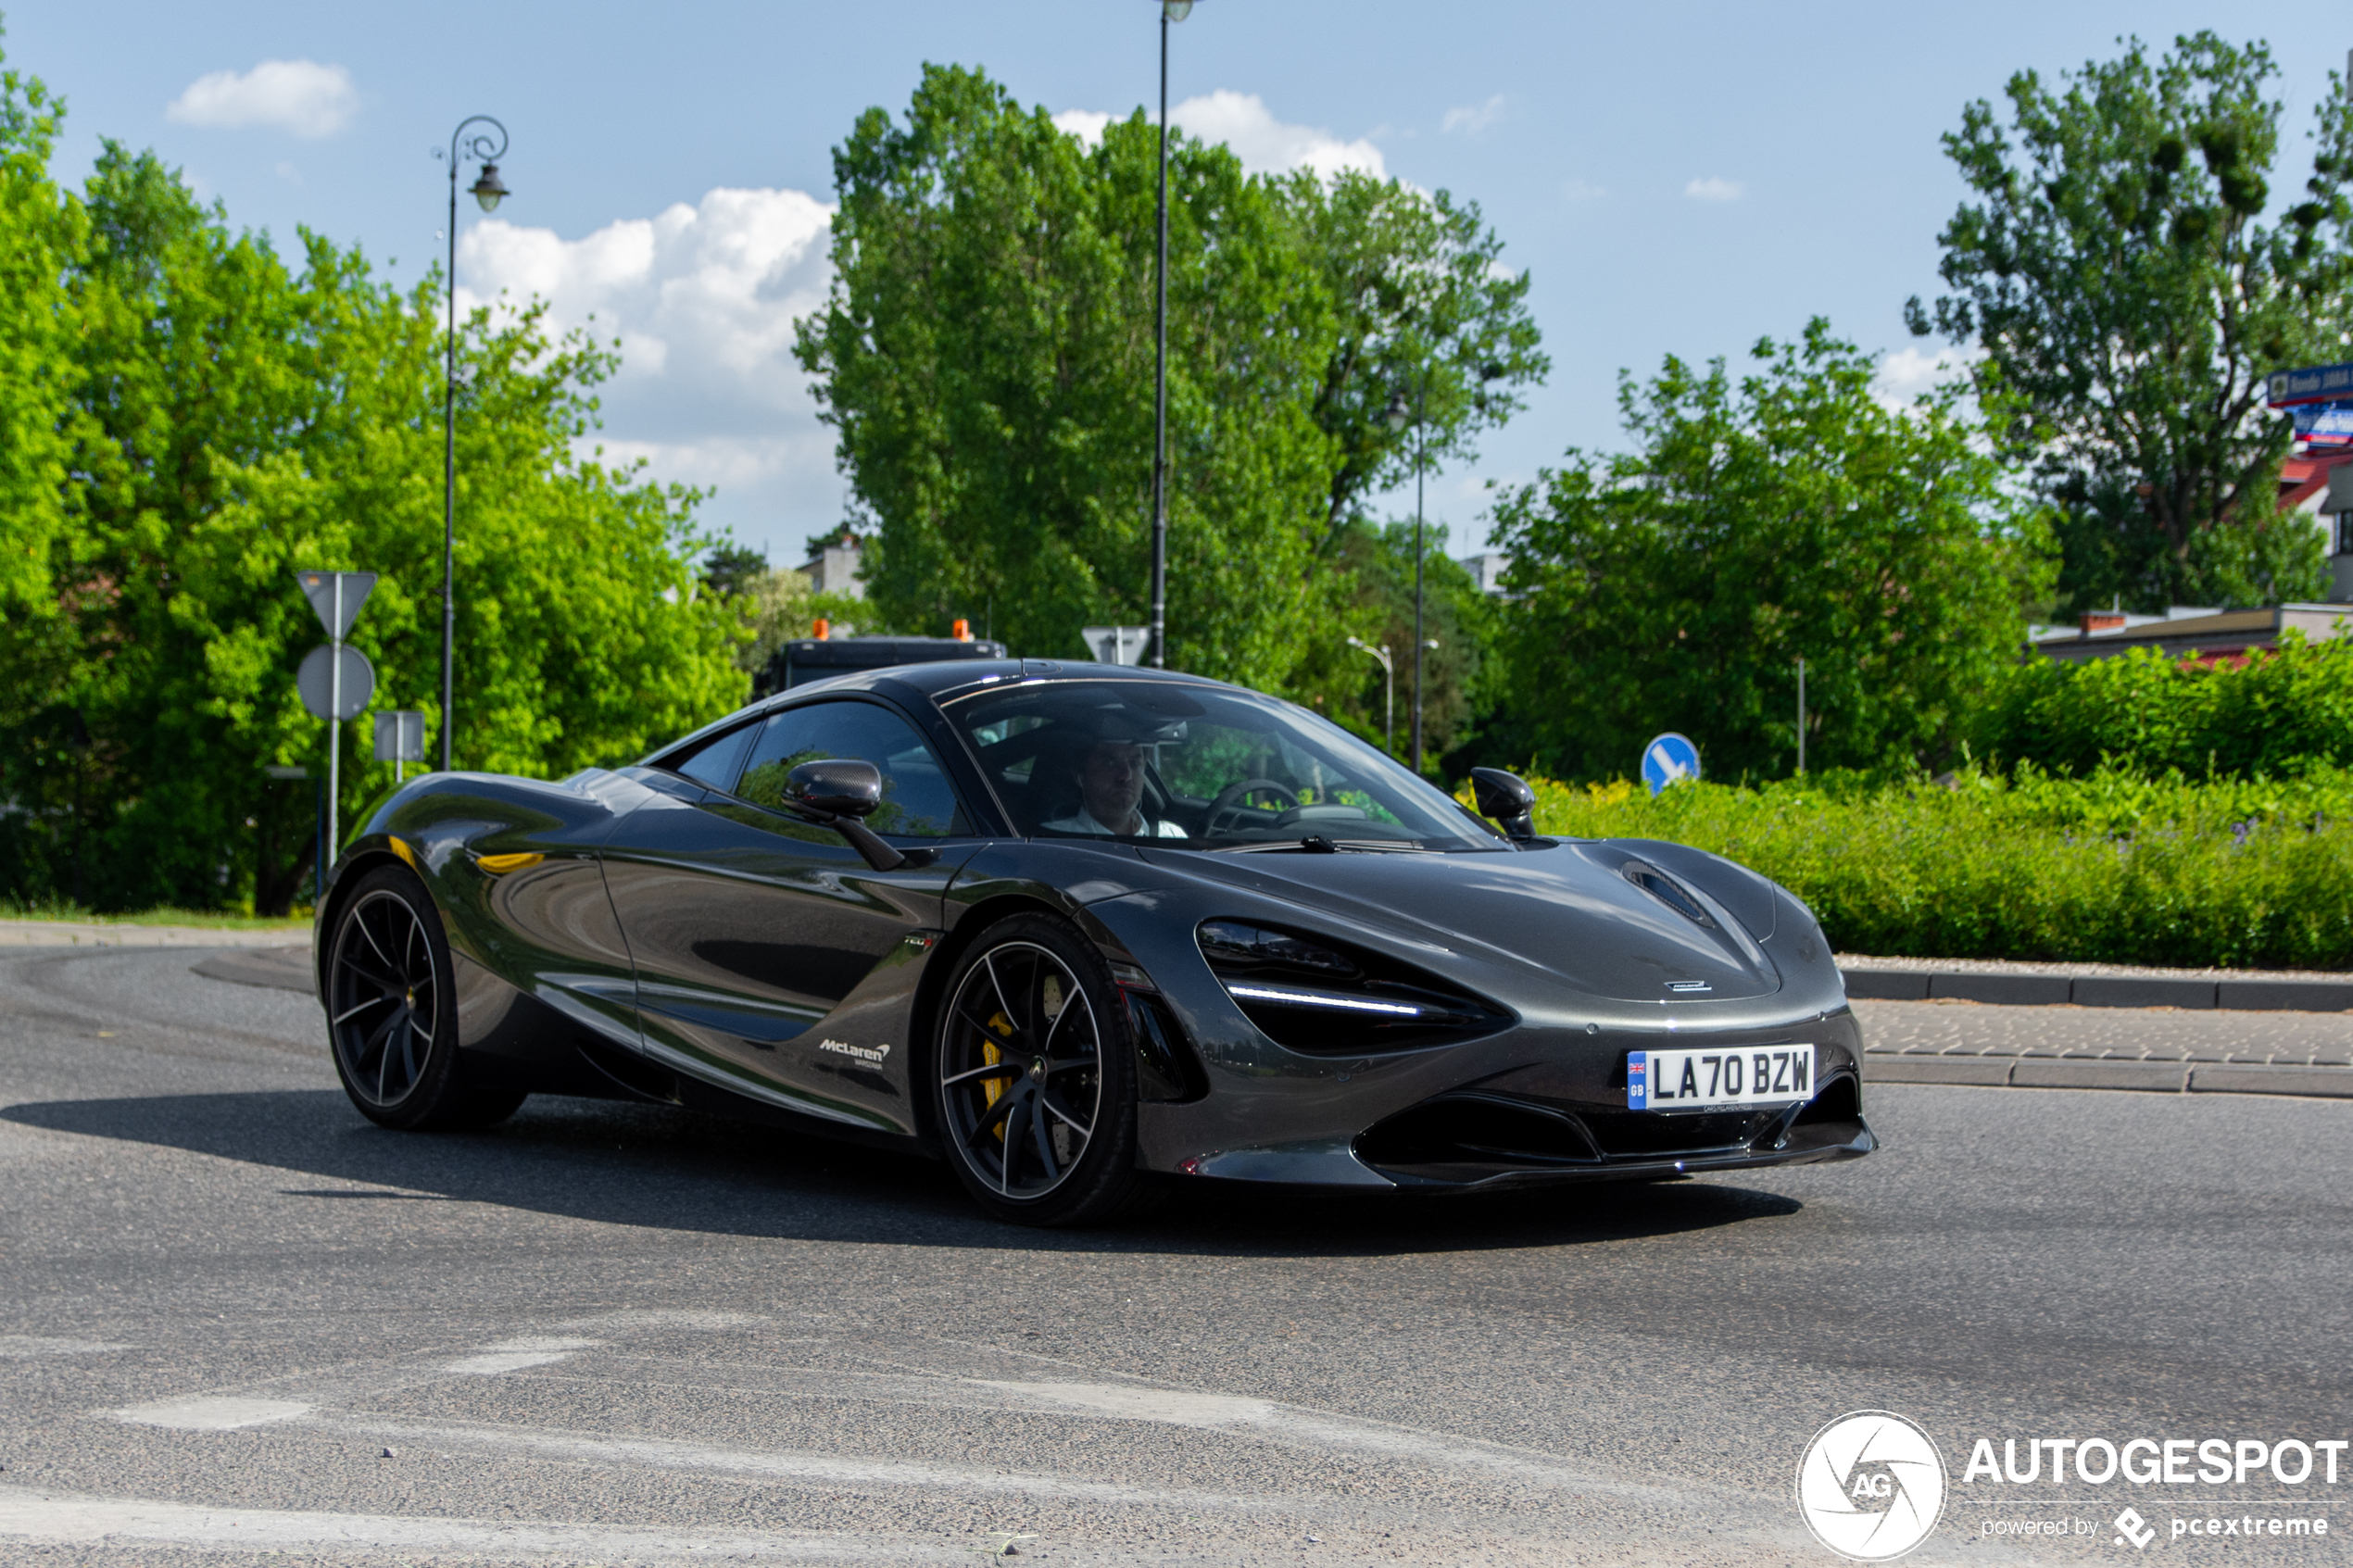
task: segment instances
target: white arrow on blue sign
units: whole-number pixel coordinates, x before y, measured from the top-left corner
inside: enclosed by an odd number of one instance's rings
[[[1699,753],[1694,744],[1680,733],[1668,732],[1656,736],[1644,747],[1642,762],[1642,776],[1652,795],[1656,796],[1671,784],[1685,780],[1697,781],[1702,773]]]

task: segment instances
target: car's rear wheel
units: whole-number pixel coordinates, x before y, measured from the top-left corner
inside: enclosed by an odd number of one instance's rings
[[[419,879],[402,866],[384,866],[364,876],[338,913],[331,938],[325,981],[331,1049],[342,1085],[361,1113],[381,1125],[406,1130],[455,1130],[489,1126],[511,1114],[526,1096],[468,1083],[459,1056],[459,1031],[448,946],[437,913]]]
[[[950,1164],[979,1204],[1001,1220],[1036,1226],[1101,1223],[1133,1210],[1144,1191],[1136,1165],[1136,1088],[1127,1020],[1105,963],[1091,943],[1066,922],[1046,914],[1014,916],[990,927],[961,959],[947,985],[931,1069],[940,1131]]]

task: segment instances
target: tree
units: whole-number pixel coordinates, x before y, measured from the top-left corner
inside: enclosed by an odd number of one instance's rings
[[[769,666],[785,643],[812,636],[819,618],[832,622],[836,635],[877,632],[866,602],[842,593],[816,593],[806,574],[796,569],[762,570],[744,580],[736,604],[750,635],[736,651],[735,665],[746,677],[755,677]]]
[[[1975,693],[2017,655],[2022,607],[2048,588],[2043,521],[2005,500],[2001,469],[1951,386],[1894,412],[1872,397],[1873,362],[1816,319],[1795,345],[1761,340],[1753,352],[1760,369],[1735,385],[1719,359],[1699,373],[1672,357],[1645,388],[1622,379],[1619,401],[1634,450],[1605,459],[1572,449],[1564,467],[1500,497],[1495,545],[1514,557],[1504,587],[1517,600],[1500,634],[1515,728],[1498,741],[1563,777],[1610,777],[1631,771],[1648,737],[1669,728],[1692,735],[1714,776],[1786,773],[1795,760],[1795,659],[1807,659],[1810,767],[1903,768],[1943,761]]]
[[[1352,586],[1344,618],[1314,642],[1292,674],[1292,685],[1302,702],[1402,759],[1408,757],[1413,692],[1414,574],[1412,521],[1390,521],[1382,526],[1353,520],[1344,525],[1328,558]],[[1498,608],[1477,585],[1464,567],[1446,554],[1446,530],[1437,526],[1426,531],[1424,565],[1425,637],[1438,646],[1426,649],[1423,671],[1426,764],[1460,744],[1476,716],[1493,705],[1496,665],[1489,654],[1498,622]],[[1378,662],[1345,641],[1350,634],[1375,647],[1388,646],[1394,661],[1394,734],[1387,734],[1388,683]]]
[[[306,233],[303,269],[290,271],[262,237],[234,233],[156,158],[108,144],[84,191],[92,240],[69,277],[79,325],[68,522],[42,559],[46,593],[61,606],[41,662],[21,671],[0,746],[0,797],[18,803],[15,836],[0,844],[0,884],[19,898],[69,893],[101,908],[239,903],[282,911],[311,868],[310,792],[271,782],[266,766],[296,763],[325,775],[327,728],[300,708],[294,671],[322,634],[291,577],[300,568],[373,569],[384,574],[352,635],[378,670],[377,708],[420,708],[438,728],[441,496],[440,279],[405,296],[374,281],[363,257]],[[711,543],[691,526],[693,495],[573,457],[611,358],[575,337],[551,344],[533,307],[475,314],[459,329],[457,756],[459,766],[545,775],[624,761],[742,699],[729,654],[746,634],[735,608],[697,590],[690,561]],[[351,822],[391,779],[369,759],[365,722],[342,726],[343,821]]]
[[[1140,118],[1111,126],[1092,152],[975,72],[928,67],[901,128],[870,109],[836,157],[835,283],[826,307],[802,322],[798,351],[839,435],[840,462],[879,524],[862,566],[869,596],[892,623],[934,633],[993,603],[1005,641],[1029,655],[1078,654],[1081,625],[1144,619],[1150,526],[1155,139]],[[1171,174],[1171,662],[1216,674],[1280,681],[1312,594],[1306,574],[1331,456],[1302,395],[1331,340],[1331,322],[1268,187],[1247,178],[1229,152],[1188,145],[1176,149]]]
[[[701,568],[700,580],[704,588],[724,598],[737,596],[745,592],[755,579],[768,571],[767,558],[760,552],[730,543],[715,546],[706,558]]]
[[[998,631],[1020,653],[1076,654],[1081,625],[1145,620],[1151,519],[1157,129],[1138,113],[1088,147],[975,72],[930,67],[901,125],[871,109],[836,157],[835,285],[827,308],[802,324],[799,353],[838,433],[839,460],[876,525],[864,567],[869,594],[892,623],[933,632],[994,605]],[[1467,451],[1474,434],[1516,408],[1515,388],[1543,373],[1522,279],[1500,273],[1497,243],[1473,208],[1361,177],[1248,177],[1229,151],[1172,135],[1170,160],[1170,663],[1273,688],[1290,684],[1313,649],[1345,635],[1353,595],[1338,546],[1369,491],[1402,476],[1408,444],[1380,420],[1390,396],[1428,367],[1431,458]]]
[[[2237,47],[2200,31],[2155,62],[2136,39],[2118,60],[2088,63],[2054,92],[2030,70],[2010,79],[2008,127],[1982,99],[1943,141],[1976,199],[1963,204],[1940,237],[1946,294],[1929,314],[1914,297],[1906,312],[1914,332],[1937,331],[1983,348],[1986,385],[2001,388],[2005,445],[2035,460],[2040,484],[2062,510],[2063,594],[2070,611],[2123,598],[2136,607],[2318,596],[2322,543],[2304,521],[2275,514],[2276,474],[2291,438],[2287,421],[2263,412],[2263,376],[2275,370],[2343,358],[2347,285],[2353,281],[2353,211],[2344,183],[2353,176],[2353,110],[2334,78],[2317,112],[2311,177],[2281,222],[2264,223],[2284,107],[2263,92],[2277,71],[2262,44]]]
[[[0,648],[17,643],[27,620],[46,620],[57,609],[44,570],[48,549],[65,524],[64,494],[73,341],[77,325],[64,278],[87,240],[80,208],[62,198],[46,168],[60,120],[57,107],[42,82],[10,70],[0,74],[0,515],[8,520],[4,541],[0,541],[0,614],[7,629]]]
[[[1310,171],[1294,174],[1277,187],[1334,307],[1337,332],[1314,396],[1315,418],[1337,442],[1340,459],[1329,484],[1326,547],[1336,546],[1348,524],[1362,521],[1365,498],[1410,480],[1418,445],[1428,467],[1475,458],[1477,435],[1500,426],[1524,407],[1517,389],[1541,381],[1551,367],[1525,303],[1531,279],[1502,268],[1502,241],[1483,223],[1477,203],[1457,205],[1446,190],[1428,194],[1351,169],[1328,181]],[[1386,417],[1392,398],[1401,398],[1428,426],[1393,431]]]

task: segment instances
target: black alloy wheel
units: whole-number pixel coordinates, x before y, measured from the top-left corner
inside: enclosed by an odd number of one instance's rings
[[[451,1129],[488,1125],[512,1113],[524,1095],[468,1085],[459,1069],[459,1031],[447,943],[438,916],[422,884],[406,869],[387,865],[362,879],[336,916],[325,983],[331,1051],[346,1091],[362,1114],[387,1127]]]
[[[1134,1047],[1125,1010],[1101,958],[1078,932],[1051,916],[1025,914],[992,926],[961,960],[950,983],[933,1063],[942,1138],[960,1178],[984,1208],[1003,1220],[1045,1225],[1099,1223],[1130,1207],[1141,1190],[1135,1164]]]

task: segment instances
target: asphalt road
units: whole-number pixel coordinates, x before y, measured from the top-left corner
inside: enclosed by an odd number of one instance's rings
[[[1867,1103],[1886,1150],[1850,1165],[1665,1185],[1420,1205],[1197,1190],[1126,1231],[1041,1236],[978,1219],[942,1168],[654,1110],[540,1099],[492,1135],[414,1137],[371,1129],[335,1089],[310,998],[192,975],[190,952],[108,949],[0,960],[0,1562],[951,1562],[1002,1550],[1059,1563],[1826,1562],[1791,1497],[1799,1453],[1825,1421],[1858,1408],[1901,1411],[1934,1436],[1952,1479],[1940,1526],[1913,1561],[2346,1562],[2353,1453],[2329,1485],[2014,1485],[1962,1475],[1976,1439],[2351,1437],[2353,1102],[1890,1085]],[[2328,1537],[2171,1538],[2173,1519],[2326,1518]],[[2058,1538],[1987,1535],[1988,1523],[2082,1521],[2096,1529]],[[2129,1503],[2158,1529],[2146,1555],[2119,1542],[2108,1522]]]

